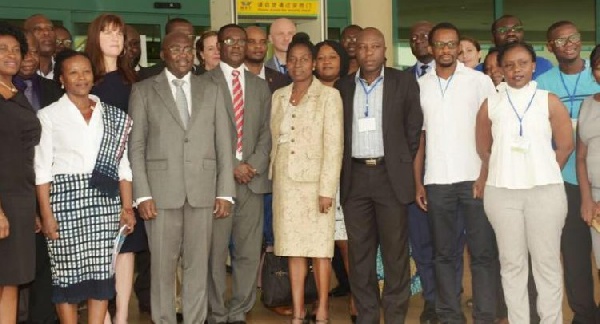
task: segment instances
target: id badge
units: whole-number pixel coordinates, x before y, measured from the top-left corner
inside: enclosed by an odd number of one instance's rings
[[[376,131],[376,125],[375,118],[371,117],[367,117],[365,118],[361,118],[357,121],[359,121],[358,125],[359,131],[360,132]]]
[[[511,145],[511,147],[512,151],[522,153],[526,153],[528,152],[530,143],[529,142],[526,138],[519,136],[517,136],[513,138]]]

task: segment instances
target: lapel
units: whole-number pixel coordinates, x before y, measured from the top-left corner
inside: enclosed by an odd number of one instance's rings
[[[201,107],[203,102],[205,90],[202,86],[201,80],[195,75],[191,75],[190,79],[191,89],[191,103],[192,103],[190,120],[188,125],[188,129],[190,129],[200,113]]]
[[[244,121],[243,140],[244,144],[246,141],[256,137],[253,132],[254,132],[253,125],[255,125],[254,118],[260,118],[260,104],[258,101],[257,92],[258,94],[258,88],[256,83],[254,77],[258,78],[249,71],[245,70],[244,73],[245,82],[244,91],[244,113],[243,117]],[[245,148],[250,146],[248,145],[242,145]]]
[[[396,79],[392,75],[391,70],[384,67],[385,71],[384,72],[383,88],[382,113],[382,130],[384,135],[385,135],[389,126],[389,118],[391,115],[390,109],[392,109],[390,102],[393,93],[396,88]]]
[[[233,104],[232,99],[226,79],[222,70],[219,65],[211,71],[213,80],[222,90],[224,97],[225,104],[227,113],[228,113],[231,122],[235,130],[235,119],[233,111]]]
[[[347,134],[346,138],[351,148],[351,143],[353,127],[354,102],[354,97],[356,89],[356,85],[355,78],[356,74],[355,73],[350,76],[352,77],[347,78],[347,85],[344,86],[347,87],[348,91],[345,91],[344,102],[347,104],[344,104],[344,109],[345,129]]]
[[[175,102],[167,77],[164,71],[154,79],[154,83],[153,87],[159,96],[162,100],[166,109],[172,116],[177,122],[182,129],[185,129]]]

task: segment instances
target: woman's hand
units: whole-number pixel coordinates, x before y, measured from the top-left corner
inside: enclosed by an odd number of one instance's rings
[[[133,232],[136,221],[133,209],[131,208],[123,208],[121,209],[120,218],[120,229],[123,225],[127,225],[127,235],[131,234]]]
[[[7,218],[2,211],[1,213],[0,211],[0,239],[3,239],[9,236],[10,232],[10,227],[9,222]]]
[[[319,209],[320,213],[327,213],[329,212],[331,208],[333,203],[333,199],[328,197],[319,196]]]
[[[597,206],[595,202],[590,199],[588,199],[582,198],[581,203],[581,216],[584,222],[590,226],[591,226],[592,222],[597,210]]]
[[[50,215],[51,216],[43,217],[42,220],[42,231],[45,236],[49,239],[51,240],[55,240],[59,239],[58,229],[58,225],[56,220],[54,216]]]

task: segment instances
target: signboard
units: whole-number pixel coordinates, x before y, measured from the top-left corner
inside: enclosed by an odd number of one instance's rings
[[[305,18],[317,18],[319,11],[319,0],[236,0],[237,15],[240,17],[282,17]]]

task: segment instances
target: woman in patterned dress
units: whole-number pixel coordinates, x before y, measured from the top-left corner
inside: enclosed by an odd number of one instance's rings
[[[61,99],[41,110],[38,114],[42,127],[41,143],[36,148],[35,160],[36,182],[42,220],[42,229],[48,240],[53,286],[52,300],[56,305],[61,323],[77,324],[77,304],[86,300],[88,304],[88,324],[103,324],[109,298],[114,298],[115,284],[111,268],[113,242],[121,225],[127,225],[130,232],[136,224],[132,208],[131,171],[125,148],[132,121],[121,109],[104,104],[95,96],[90,94],[94,79],[91,61],[86,54],[65,50],[57,55],[54,75],[63,86],[66,93]]]

